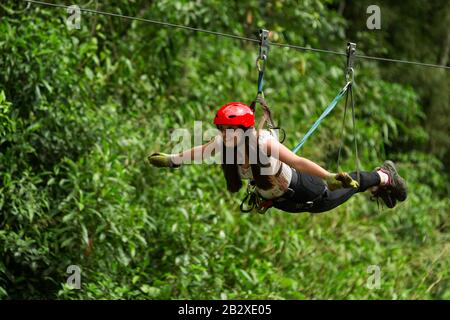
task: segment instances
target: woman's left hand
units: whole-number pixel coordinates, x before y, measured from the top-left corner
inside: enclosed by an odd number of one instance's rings
[[[149,163],[157,167],[164,167],[177,168],[181,166],[179,164],[175,164],[172,160],[173,155],[172,154],[158,153],[154,153],[149,156],[148,157]]]
[[[359,187],[359,183],[351,177],[348,173],[344,172],[342,172],[335,174],[331,174],[325,179],[327,183],[329,190],[333,191],[333,190],[341,188],[351,188],[356,189]]]

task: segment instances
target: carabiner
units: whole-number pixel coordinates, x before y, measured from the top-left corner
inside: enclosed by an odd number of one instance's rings
[[[353,83],[354,81],[354,69],[352,66],[351,68],[347,68],[346,77],[345,75],[347,83]]]

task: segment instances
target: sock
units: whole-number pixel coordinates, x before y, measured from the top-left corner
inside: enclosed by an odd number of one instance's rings
[[[380,185],[384,186],[392,184],[391,183],[390,178],[388,174],[381,169],[377,171],[377,172],[380,178]]]

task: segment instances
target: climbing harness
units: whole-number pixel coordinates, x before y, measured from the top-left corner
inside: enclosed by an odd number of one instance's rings
[[[241,212],[246,213],[252,212],[255,209],[257,213],[264,214],[272,205],[274,200],[268,200],[264,199],[257,193],[255,181],[253,180],[248,183],[245,197],[242,201],[240,207]]]
[[[256,60],[256,67],[258,71],[257,93],[255,98],[250,105],[251,109],[255,112],[257,102],[261,105],[263,111],[263,115],[257,126],[257,132],[259,132],[267,122],[270,131],[278,139],[275,129],[277,129],[272,118],[270,110],[264,99],[263,89],[264,81],[264,74],[269,52],[269,30],[261,29],[259,33],[260,40],[259,45],[259,53]],[[241,212],[246,213],[253,211],[255,209],[258,213],[263,214],[272,206],[272,201],[263,199],[258,193],[256,189],[256,181],[252,180],[248,182],[247,187],[246,195],[242,201],[240,207]],[[257,156],[259,156],[259,151],[257,151]]]
[[[338,153],[337,167],[339,171],[340,165],[341,152],[344,142],[346,117],[349,99],[351,104],[352,120],[352,126],[356,163],[357,181],[360,182],[360,165],[357,142],[356,129],[355,104],[353,95],[354,73],[354,61],[356,50],[356,44],[348,41],[346,50],[347,60],[345,78],[346,82],[344,86],[311,127],[298,143],[292,150],[295,154],[299,150],[343,97],[346,96],[342,124],[342,128],[341,141]],[[258,126],[258,132],[267,121],[269,129],[274,129],[275,127],[268,107],[264,100],[263,89],[264,73],[269,50],[268,31],[264,29],[260,31],[260,43],[259,54],[256,62],[258,71],[258,91],[255,99],[250,106],[254,111],[258,101],[261,104],[264,114]],[[250,181],[247,186],[246,195],[241,203],[240,208],[243,213],[254,211],[254,209],[259,213],[264,214],[275,202],[281,199],[264,199],[257,193],[255,181]],[[310,208],[314,201],[306,204],[299,204],[306,208]],[[280,197],[283,201],[285,196]],[[262,67],[259,63],[263,61]]]
[[[263,113],[263,115],[256,128],[257,130],[257,136],[259,132],[264,126],[267,123],[270,132],[278,139],[278,135],[276,131],[279,128],[275,126],[270,110],[264,98],[263,90],[264,82],[264,74],[269,52],[269,30],[261,29],[259,33],[259,50],[256,62],[256,67],[258,72],[257,91],[255,99],[251,102],[250,107],[254,112],[256,109],[256,104],[260,103]],[[247,213],[256,209],[257,212],[263,214],[272,206],[272,200],[263,199],[258,193],[256,189],[256,181],[252,180],[247,184],[246,195],[240,205],[241,212]]]

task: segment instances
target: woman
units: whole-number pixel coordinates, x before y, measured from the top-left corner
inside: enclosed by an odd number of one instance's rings
[[[407,196],[407,190],[405,182],[398,173],[392,161],[385,161],[383,165],[370,172],[360,172],[359,183],[355,180],[357,176],[356,172],[349,173],[342,172],[337,174],[329,172],[317,164],[305,158],[297,156],[283,145],[267,130],[258,130],[254,127],[255,121],[253,110],[248,106],[239,102],[233,102],[224,105],[219,109],[213,121],[221,133],[208,143],[177,154],[152,153],[149,157],[149,162],[158,167],[179,167],[186,159],[193,160],[198,153],[204,160],[219,150],[222,154],[222,166],[227,185],[227,189],[231,192],[238,192],[242,185],[242,179],[252,180],[255,185],[257,194],[263,199],[270,201],[271,205],[281,210],[289,212],[310,212],[317,213],[331,210],[345,202],[354,194],[371,189],[374,196],[381,198],[389,208],[393,208],[398,201],[404,201]]]

